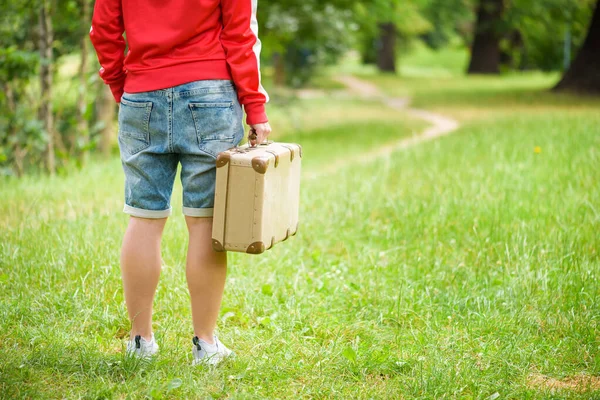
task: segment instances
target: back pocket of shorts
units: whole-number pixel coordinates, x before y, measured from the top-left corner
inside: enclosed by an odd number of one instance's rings
[[[122,150],[131,155],[135,154],[146,148],[150,145],[149,128],[151,114],[153,102],[134,102],[122,98],[121,100],[118,119],[119,123],[119,142]]]
[[[229,101],[223,102],[190,103],[189,108],[192,114],[193,120],[200,145],[207,142],[214,141],[219,141],[232,142],[234,138],[235,126],[234,122],[235,113],[233,107],[233,102]]]

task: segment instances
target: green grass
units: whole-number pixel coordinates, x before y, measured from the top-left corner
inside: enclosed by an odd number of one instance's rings
[[[458,77],[465,73],[468,63],[470,54],[468,49],[463,47],[447,47],[437,50],[431,49],[421,42],[415,42],[406,54],[400,54],[398,62],[400,75],[404,77],[429,77],[433,78],[446,77]]]
[[[164,266],[155,304],[155,329],[162,353],[151,365],[137,365],[122,358],[122,342],[129,328],[123,301],[118,260],[120,241],[127,219],[121,212],[122,178],[118,159],[96,164],[66,177],[1,181],[0,186],[0,367],[1,397],[36,398],[450,398],[487,398],[498,392],[500,398],[595,398],[600,393],[582,386],[580,391],[539,387],[528,383],[533,373],[560,379],[580,375],[599,376],[600,255],[600,114],[594,100],[574,102],[561,96],[549,100],[539,91],[551,78],[539,77],[527,112],[517,100],[524,89],[518,78],[493,79],[488,90],[480,79],[462,79],[463,90],[422,79],[410,87],[405,79],[384,77],[382,86],[392,94],[409,88],[423,106],[428,93],[437,93],[432,108],[462,115],[463,127],[453,135],[408,149],[359,168],[352,165],[326,177],[302,181],[301,231],[295,238],[258,257],[230,253],[230,268],[219,326],[221,339],[238,353],[238,358],[213,371],[189,368],[191,325],[184,273],[185,223],[177,212],[168,222],[163,245]],[[304,147],[305,174],[309,174],[360,142],[367,148],[409,133],[419,125],[395,114],[384,120],[381,113],[369,125],[364,115],[347,123],[335,110],[328,121],[281,132],[281,139],[298,140]],[[327,119],[326,101],[310,109]],[[469,92],[490,92],[490,101],[481,101]],[[174,195],[174,210],[180,209],[180,189]],[[355,101],[353,110],[375,106]],[[466,118],[459,110],[468,109],[478,117]],[[459,94],[461,107],[451,103]]]
[[[459,77],[463,75],[467,67],[469,59],[469,49],[458,46],[451,46],[436,50],[430,48],[420,41],[414,41],[397,54],[396,67],[399,75],[406,78],[442,78]],[[359,53],[354,52],[347,55],[340,64],[327,68],[329,72],[338,72],[362,75],[378,76],[379,72],[374,65],[366,65],[362,64]]]
[[[390,97],[412,97],[412,106],[429,109],[453,116],[464,121],[479,119],[488,120],[495,117],[509,118],[517,116],[525,118],[531,115],[542,116],[555,112],[581,116],[595,115],[600,108],[600,98],[573,94],[559,94],[548,90],[558,81],[559,75],[530,72],[510,74],[506,76],[438,77],[434,79],[413,77],[401,78],[391,75],[360,75],[365,79],[374,83]]]
[[[277,139],[295,140],[307,135],[312,135],[314,140],[322,140],[318,137],[324,137],[323,130],[346,128],[367,141],[379,143],[397,135],[407,124],[415,128],[420,128],[424,125],[418,121],[412,120],[403,112],[382,106],[379,102],[360,100],[348,95],[338,98],[322,93],[314,93],[315,98],[300,99],[296,97],[291,97],[287,94],[273,96],[274,98],[268,106],[268,112],[271,125],[273,129],[273,137]],[[371,129],[366,128],[374,123],[378,125],[387,125],[392,127],[384,132],[381,128],[377,134],[367,134]],[[382,140],[377,140],[377,135],[383,135]],[[392,128],[397,125],[398,129]],[[310,141],[308,145],[314,142]]]

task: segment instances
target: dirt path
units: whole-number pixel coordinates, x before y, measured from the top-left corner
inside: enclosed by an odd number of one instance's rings
[[[426,121],[432,125],[419,134],[411,137],[401,139],[397,141],[374,149],[361,154],[339,160],[320,170],[305,176],[309,179],[312,179],[335,172],[351,164],[365,164],[379,158],[388,157],[395,152],[428,141],[447,135],[458,129],[459,124],[456,120],[431,112],[419,109],[409,108],[410,99],[406,98],[393,98],[385,96],[375,85],[352,76],[342,76],[335,79],[342,83],[352,92],[365,99],[379,100],[389,107],[406,112],[409,116]]]

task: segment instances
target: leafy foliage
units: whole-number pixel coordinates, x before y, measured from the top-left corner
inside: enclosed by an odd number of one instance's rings
[[[422,2],[421,7],[423,16],[430,24],[431,29],[422,36],[425,42],[431,47],[435,49],[441,48],[450,44],[461,44],[468,43],[472,30],[472,26],[474,18],[474,0],[429,0]]]
[[[288,83],[294,86],[300,86],[309,80],[317,66],[335,62],[341,54],[348,50],[352,42],[352,33],[357,29],[352,19],[351,5],[354,3],[350,0],[339,0],[324,2],[316,0],[287,0],[269,3],[264,3],[266,7],[260,10],[259,21],[261,28],[261,39],[264,43],[263,50],[263,57],[268,59],[276,53],[283,56]]]
[[[15,174],[20,175],[33,167],[38,169],[50,136],[48,132],[44,132],[38,117],[38,110],[41,104],[38,77],[41,61],[39,53],[39,35],[38,24],[39,0],[32,0],[17,2],[3,0],[0,5],[0,84],[2,92],[0,96],[0,174],[7,175]],[[79,50],[81,39],[87,35],[88,27],[81,23],[80,12],[81,2],[91,0],[55,0],[52,5],[54,10],[52,22],[54,34],[52,46],[54,60]],[[53,99],[53,111],[56,115],[58,131],[54,133],[59,143],[78,143],[78,134],[75,119],[62,117],[75,114],[75,104],[68,98]],[[58,156],[65,162],[69,159],[77,159],[81,153],[77,146],[66,147],[61,145]],[[56,80],[63,80],[58,84],[65,84],[64,79],[58,75],[57,66],[53,64],[49,66]],[[93,115],[87,112],[86,119],[93,124]]]
[[[35,76],[39,62],[38,53],[20,50],[15,46],[0,48],[0,80],[1,84],[0,101],[0,173],[12,173],[11,165],[15,166],[16,172],[22,175],[24,159],[26,155],[31,162],[37,162],[39,157],[45,146],[45,137],[42,132],[41,124],[37,118],[33,101],[27,89],[31,78]]]
[[[423,17],[418,3],[414,0],[408,1],[394,0],[390,1],[384,0],[376,0],[372,1],[364,1],[356,3],[356,13],[357,23],[360,28],[358,31],[358,46],[365,62],[374,62],[376,58],[375,54],[380,45],[379,40],[379,31],[381,24],[390,23],[394,24],[401,39],[401,43],[405,43],[407,38],[415,37],[417,35],[425,33],[431,30],[431,24]]]
[[[522,45],[516,48],[512,47],[505,41],[504,46],[507,51],[513,52],[513,56],[519,60],[513,66],[524,69],[559,70],[563,67],[565,34],[569,33],[572,38],[572,57],[581,45],[585,37],[596,0],[546,0],[542,2],[531,0],[514,0],[506,15],[507,35],[516,31],[522,39]]]

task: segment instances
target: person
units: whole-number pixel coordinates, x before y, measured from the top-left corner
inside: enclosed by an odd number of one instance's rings
[[[251,145],[263,142],[271,131],[265,109],[269,97],[261,85],[259,56],[261,48],[256,17],[257,0],[182,0],[158,1],[123,0],[96,0],[90,36],[101,66],[100,74],[119,104],[119,146],[125,177],[125,199],[124,212],[130,215],[121,250],[121,269],[125,300],[132,327],[126,353],[145,358],[153,356],[158,350],[152,327],[152,308],[161,268],[161,238],[167,217],[171,214],[170,198],[179,163],[183,190],[183,211],[189,233],[189,240],[186,263],[186,275],[190,296],[194,334],[192,342],[193,363],[217,364],[232,353],[214,334],[225,285],[227,254],[213,251],[211,241],[216,169],[215,160],[218,153],[235,146],[244,138],[242,105],[253,134],[249,138]]]

